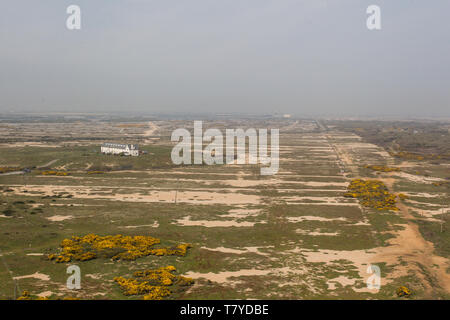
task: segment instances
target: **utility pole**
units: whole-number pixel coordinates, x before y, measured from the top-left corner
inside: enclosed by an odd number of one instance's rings
[[[14,279],[14,300],[17,300],[18,294],[17,285],[17,281],[18,280]]]
[[[177,194],[178,190],[179,178],[177,178],[177,184],[175,192],[175,197],[174,202],[176,205],[177,201]]]
[[[27,184],[27,180],[26,171],[24,170],[22,174],[23,180],[22,178],[23,182],[23,185],[26,186]]]

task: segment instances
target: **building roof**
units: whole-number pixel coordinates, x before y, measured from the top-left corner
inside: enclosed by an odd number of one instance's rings
[[[109,143],[104,143],[103,142],[102,147],[114,148],[119,149],[124,149],[124,150],[128,148],[128,149],[132,150],[136,150],[138,149],[138,145],[136,144],[127,144]]]

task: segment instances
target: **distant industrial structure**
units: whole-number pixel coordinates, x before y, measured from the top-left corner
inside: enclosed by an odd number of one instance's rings
[[[127,144],[107,143],[103,143],[101,146],[101,153],[106,154],[122,155],[131,156],[139,156],[140,152],[137,144]]]

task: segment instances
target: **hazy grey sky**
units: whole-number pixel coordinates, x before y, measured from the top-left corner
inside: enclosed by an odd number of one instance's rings
[[[450,0],[389,0],[157,0],[8,0],[3,0],[0,10],[0,112],[14,111],[103,112],[131,111],[151,113],[156,112],[236,112],[291,113],[301,115],[363,115],[450,116]],[[371,3],[381,6],[382,31],[369,31],[366,27],[366,9]],[[74,3],[81,7],[82,29],[77,32],[66,29],[66,7]]]

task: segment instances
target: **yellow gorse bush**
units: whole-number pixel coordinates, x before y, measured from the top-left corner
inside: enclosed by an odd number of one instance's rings
[[[144,300],[160,300],[165,297],[171,295],[171,290],[167,287],[174,285],[187,286],[193,283],[193,279],[175,275],[173,273],[177,269],[173,266],[168,266],[157,269],[151,269],[142,271],[138,271],[133,274],[133,278],[115,277],[114,281],[118,283],[122,290],[123,294],[128,296],[133,295],[144,295]]]
[[[69,174],[68,172],[62,171],[58,171],[48,170],[46,171],[41,171],[40,174],[43,175],[47,175],[64,176],[68,176]]]
[[[20,171],[24,169],[20,167],[0,167],[0,173],[4,173],[16,171]]]
[[[86,173],[90,175],[93,174],[103,174],[106,172],[102,171],[89,171]]]
[[[402,193],[400,193],[397,195],[400,200],[403,200],[408,199],[410,198],[406,195]]]
[[[358,198],[363,206],[373,208],[379,210],[391,210],[396,211],[400,210],[396,206],[396,195],[390,193],[384,183],[378,180],[369,180],[355,179],[351,181],[351,182],[347,189],[348,189],[344,196],[345,197]]]
[[[410,296],[412,294],[411,290],[404,286],[400,286],[396,291],[396,292],[399,297],[404,297],[402,296],[406,297]]]
[[[375,165],[366,165],[365,168],[371,169],[371,170],[379,172],[396,172],[401,170],[399,168],[383,166]]]
[[[32,298],[29,292],[30,291],[25,290],[23,291],[21,296],[16,299],[18,300],[32,300]]]
[[[82,237],[74,236],[70,239],[65,239],[60,243],[61,249],[60,254],[49,254],[47,259],[60,263],[75,261],[85,261],[94,259],[100,256],[105,257],[110,257],[114,260],[135,260],[141,257],[151,255],[175,255],[182,256],[186,255],[187,250],[191,244],[181,244],[171,248],[153,248],[153,246],[160,243],[160,239],[149,236],[131,236],[115,235],[101,236],[93,234],[89,234]]]
[[[29,291],[25,290],[24,289],[21,296],[16,299],[19,300],[48,300],[48,298],[46,297],[32,296]]]
[[[441,155],[433,154],[421,154],[413,153],[406,151],[400,151],[398,152],[390,152],[390,155],[394,157],[411,160],[419,160],[419,161],[427,159],[431,160],[434,159],[441,159],[442,157]]]

